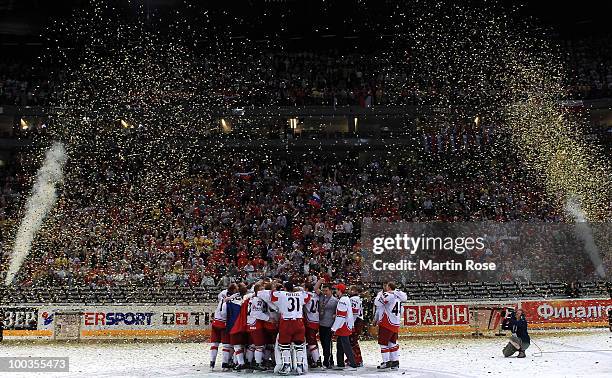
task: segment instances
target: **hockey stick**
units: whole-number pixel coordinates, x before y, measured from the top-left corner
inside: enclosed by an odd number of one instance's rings
[[[542,350],[533,339],[531,340],[533,344],[537,347],[539,351],[539,355],[536,355],[536,353],[533,354],[534,357],[542,357],[544,352]]]
[[[539,352],[534,353],[532,357],[542,357],[544,353],[545,354],[562,353],[581,353],[606,352],[612,352],[612,349],[604,349],[582,350],[571,350],[549,351],[542,351],[542,350],[536,342],[532,339],[531,342],[534,345],[538,348]]]

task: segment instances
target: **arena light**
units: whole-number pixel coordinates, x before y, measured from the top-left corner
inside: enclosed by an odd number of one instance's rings
[[[358,125],[358,118],[356,117],[354,117],[354,127],[355,131],[357,131]]]
[[[132,129],[134,126],[126,121],[124,120],[120,120],[121,126],[124,128],[128,129]]]
[[[30,126],[26,120],[22,118],[20,120],[20,126],[22,130],[28,130]]]
[[[221,128],[223,133],[230,133],[232,130],[232,126],[230,122],[225,120],[226,119],[222,118],[220,120]]]
[[[288,120],[291,129],[295,129],[297,128],[298,120],[297,118],[291,118]]]
[[[476,116],[474,120],[475,125],[478,127],[480,124],[480,120],[481,122],[480,116]]]

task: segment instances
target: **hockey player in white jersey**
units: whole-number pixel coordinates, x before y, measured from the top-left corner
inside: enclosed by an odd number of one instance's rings
[[[317,293],[323,280],[321,278],[315,285],[308,283],[305,284],[305,291],[310,295],[311,299],[307,305],[304,308],[305,337],[307,346],[307,353],[309,361],[309,368],[321,367],[320,355],[318,347],[317,336],[319,328],[319,295]]]
[[[210,348],[210,366],[211,370],[214,369],[220,343],[222,346],[222,366],[224,369],[228,369],[232,354],[232,349],[229,343],[229,336],[226,329],[227,315],[227,307],[225,298],[235,293],[237,289],[237,284],[230,284],[228,288],[220,292],[218,296],[218,304],[215,310],[211,327]]]
[[[378,369],[390,369],[395,370],[399,368],[399,346],[397,343],[399,328],[403,310],[402,302],[407,300],[407,295],[402,291],[396,289],[396,285],[391,281],[384,285],[384,290],[379,293],[375,300],[375,316],[374,321],[379,326],[378,338],[378,342],[381,349],[381,353],[383,362],[378,367]]]
[[[249,349],[253,351],[255,363],[251,365],[253,370],[264,370],[263,364],[264,349],[266,344],[265,323],[270,321],[270,317],[267,308],[268,306],[264,300],[258,297],[258,293],[261,291],[262,285],[258,283],[254,285],[253,290],[254,292],[248,303],[247,320],[247,329],[249,336]]]
[[[275,358],[276,358],[275,347],[278,334],[278,329],[280,318],[277,306],[271,302],[271,295],[272,289],[276,288],[277,283],[273,282],[262,282],[264,289],[259,291],[258,292],[258,297],[266,302],[267,308],[267,313],[269,317],[268,321],[264,322],[264,331],[266,339],[266,346],[264,352],[264,360],[267,362],[274,362]]]
[[[270,295],[270,299],[278,308],[280,315],[278,341],[280,353],[280,361],[277,360],[277,367],[281,361],[280,369],[275,369],[279,374],[286,375],[291,374],[292,361],[295,361],[295,372],[298,374],[304,374],[307,370],[307,360],[304,346],[305,340],[305,330],[303,316],[303,307],[311,301],[311,296],[307,293],[303,291],[294,291],[294,285],[290,282],[285,282],[283,291],[273,291]],[[291,356],[291,343],[295,352],[295,360]]]
[[[350,337],[350,341],[357,366],[363,366],[363,360],[359,343],[359,339],[362,333],[365,324],[364,320],[362,300],[360,296],[361,292],[361,288],[355,285],[350,287],[350,298],[354,320],[354,326],[353,331]]]
[[[341,283],[335,286],[338,303],[336,309],[336,315],[335,320],[331,328],[337,338],[337,365],[333,370],[341,370],[345,369],[345,355],[347,358],[349,367],[347,368],[350,370],[356,371],[357,364],[356,364],[350,343],[350,337],[352,333],[354,325],[354,318],[350,299],[346,294],[346,286]]]

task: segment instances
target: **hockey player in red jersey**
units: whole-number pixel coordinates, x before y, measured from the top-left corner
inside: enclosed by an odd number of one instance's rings
[[[379,326],[378,338],[383,362],[378,367],[378,369],[391,369],[395,370],[399,368],[399,346],[397,343],[398,333],[403,309],[402,302],[407,300],[407,295],[403,292],[396,289],[394,282],[389,282],[384,286],[384,290],[378,294],[375,300],[375,304],[376,310],[374,320]]]

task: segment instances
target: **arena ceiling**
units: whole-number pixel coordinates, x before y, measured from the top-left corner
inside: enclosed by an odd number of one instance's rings
[[[389,25],[385,23],[387,12],[393,11],[392,5],[402,0],[256,0],[224,1],[168,0],[106,0],[124,4],[128,3],[134,10],[143,7],[152,14],[174,11],[185,6],[185,2],[219,15],[216,19],[221,23],[228,23],[235,18],[241,21],[232,25],[232,33],[250,38],[279,38],[296,39],[326,36],[357,37],[374,32],[387,33]],[[609,11],[604,0],[584,0],[580,2],[562,2],[551,0],[499,0],[507,6],[522,4],[521,13],[528,17],[532,16],[541,21],[542,25],[563,36],[586,35],[609,33]],[[73,10],[87,5],[93,0],[65,0],[59,1],[37,0],[0,0],[0,31],[1,41],[27,39],[35,39],[46,26],[51,18],[68,18]]]

